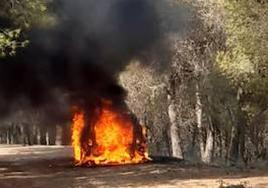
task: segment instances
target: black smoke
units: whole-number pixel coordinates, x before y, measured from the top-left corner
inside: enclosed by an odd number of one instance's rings
[[[3,59],[0,60],[0,114],[4,115],[8,113],[14,105],[17,106],[21,103],[25,103],[37,108],[46,108],[48,113],[52,115],[59,115],[71,106],[76,105],[83,108],[97,104],[100,99],[104,98],[119,104],[123,102],[126,94],[123,88],[117,82],[116,76],[127,64],[133,58],[142,58],[152,47],[160,37],[159,20],[153,1],[144,0],[64,0],[59,2],[59,6],[56,10],[57,20],[56,26],[48,29],[32,29],[28,35],[30,43],[28,47],[23,49],[19,49],[16,56]]]

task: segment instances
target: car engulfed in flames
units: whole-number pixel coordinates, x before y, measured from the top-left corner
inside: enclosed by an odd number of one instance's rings
[[[88,166],[111,165],[134,164],[143,163],[149,160],[148,155],[145,137],[146,133],[146,130],[132,118],[130,114],[118,109],[109,101],[105,101],[103,100],[101,105],[93,111],[90,115],[82,110],[77,110],[74,115],[72,129],[72,144],[74,153],[75,165],[80,166]]]

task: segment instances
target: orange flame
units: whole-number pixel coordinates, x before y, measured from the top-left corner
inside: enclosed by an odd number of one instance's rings
[[[84,112],[79,112],[75,114],[73,119],[72,136],[72,144],[74,152],[74,158],[76,162],[76,165],[106,165],[129,164],[133,164],[142,163],[148,160],[148,155],[145,142],[145,132],[140,125],[135,125],[131,119],[124,114],[120,113],[112,108],[110,104],[107,103],[101,110],[97,119],[93,126],[93,129],[89,129],[94,132],[89,136],[87,140],[82,140],[82,135],[91,133],[86,133],[83,131],[90,131],[86,127],[85,117]]]

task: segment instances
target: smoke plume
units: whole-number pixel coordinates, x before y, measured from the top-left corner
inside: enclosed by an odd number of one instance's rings
[[[6,112],[11,103],[20,101],[18,99],[27,99],[34,106],[40,106],[54,103],[56,108],[58,107],[54,101],[60,95],[56,95],[57,91],[61,93],[60,97],[67,97],[72,103],[81,105],[90,101],[94,101],[98,98],[105,98],[115,101],[121,101],[125,94],[123,89],[117,84],[115,76],[123,68],[130,58],[141,55],[156,39],[158,35],[157,16],[153,7],[148,1],[140,0],[129,1],[119,0],[113,0],[109,1],[103,0],[82,0],[74,1],[71,0],[62,2],[61,8],[58,12],[59,22],[56,27],[45,30],[35,29],[30,34],[30,43],[29,47],[19,51],[16,57],[3,60],[0,64],[0,82],[1,102],[2,112]]]
[[[126,94],[123,88],[118,85],[116,76],[127,64],[133,58],[142,58],[147,55],[155,44],[159,41],[162,36],[160,26],[160,18],[156,9],[156,3],[150,0],[63,0],[58,7],[57,14],[58,21],[57,25],[52,28],[46,29],[33,29],[29,34],[29,39],[30,43],[28,47],[18,51],[15,57],[0,60],[0,114],[3,115],[8,113],[13,104],[26,103],[34,107],[39,107],[46,108],[51,115],[65,113],[69,106],[75,105],[84,108],[88,106],[95,105],[103,98],[113,101],[113,103],[124,103],[124,98]]]

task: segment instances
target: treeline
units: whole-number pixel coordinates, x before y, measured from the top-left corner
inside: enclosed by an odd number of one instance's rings
[[[268,15],[268,2],[254,0],[226,1],[202,0],[194,1],[186,0],[179,3],[179,7],[183,6],[191,7],[191,14],[188,18],[188,25],[190,26],[185,35],[177,37],[171,36],[171,40],[173,55],[170,66],[163,72],[155,71],[149,67],[144,67],[136,61],[132,63],[120,77],[121,83],[128,91],[128,103],[130,107],[148,129],[150,150],[155,155],[167,155],[194,161],[201,161],[205,163],[216,163],[232,165],[240,164],[245,165],[254,164],[258,161],[267,161],[268,156],[268,57],[265,51],[268,44],[268,29],[267,25]],[[156,66],[166,60],[154,59]]]
[[[4,118],[2,118],[0,126],[0,144],[9,144],[32,145],[70,145],[71,132],[70,123],[56,123],[51,121],[47,121],[48,118],[45,113],[39,110],[30,110],[26,108],[23,110],[18,111]]]
[[[0,144],[9,144],[30,145],[69,145],[70,143],[70,129],[65,127],[57,126],[43,127],[39,127],[26,124],[22,124],[20,125],[13,123],[9,123],[11,124],[0,127]]]

